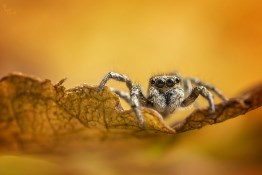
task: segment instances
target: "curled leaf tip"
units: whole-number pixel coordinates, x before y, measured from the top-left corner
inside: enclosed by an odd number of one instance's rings
[[[214,116],[210,116],[208,109],[198,109],[196,110],[187,117],[186,118],[183,122],[179,123],[175,123],[170,126],[175,129],[178,133],[188,131],[188,130],[199,129],[207,125],[210,125],[222,122],[229,119],[242,115],[248,112],[261,106],[262,104],[262,84],[261,84],[251,88],[237,97],[233,98],[232,98],[227,101],[222,102],[216,105],[216,110]]]

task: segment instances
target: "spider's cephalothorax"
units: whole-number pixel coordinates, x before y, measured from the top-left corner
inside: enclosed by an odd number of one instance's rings
[[[150,78],[148,90],[148,102],[147,106],[149,106],[153,108],[163,115],[163,117],[165,117],[169,114],[174,112],[176,108],[180,107],[184,97],[184,91],[182,87],[181,86],[181,80],[178,76],[174,75],[158,75]]]
[[[203,96],[209,103],[209,109],[212,114],[215,110],[213,96],[210,91],[212,91],[219,97],[223,100],[228,100],[218,89],[209,83],[205,83],[195,78],[184,78],[180,77],[177,73],[171,73],[152,76],[149,80],[148,92],[145,96],[141,88],[138,84],[134,83],[125,75],[113,72],[109,72],[103,79],[98,87],[98,90],[101,91],[104,87],[107,81],[111,78],[120,81],[125,82],[131,93],[124,92],[113,88],[110,89],[114,92],[129,103],[135,112],[139,122],[140,127],[144,127],[144,120],[140,108],[142,106],[148,107],[154,109],[160,113],[164,117],[166,117],[180,107],[185,107],[190,105],[196,100],[199,95]]]

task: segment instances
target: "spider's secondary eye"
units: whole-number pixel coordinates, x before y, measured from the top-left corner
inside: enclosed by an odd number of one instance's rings
[[[156,81],[156,86],[159,88],[163,88],[165,84],[165,82],[163,80],[159,79]]]
[[[155,80],[151,79],[150,82],[152,85],[155,84]]]
[[[180,82],[180,78],[176,77],[175,79],[175,83],[179,83]]]
[[[169,87],[173,87],[175,84],[175,83],[174,79],[167,79],[166,81],[166,85]]]

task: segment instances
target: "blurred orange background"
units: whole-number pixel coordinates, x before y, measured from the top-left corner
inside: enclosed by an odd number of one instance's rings
[[[68,88],[84,83],[96,85],[108,71],[114,71],[126,74],[132,79],[140,83],[146,90],[148,77],[155,73],[177,70],[184,76],[194,76],[214,84],[222,90],[226,96],[233,97],[246,88],[262,81],[262,2],[258,0],[241,1],[209,0],[192,1],[166,0],[158,1],[154,0],[138,1],[102,0],[98,1],[88,0],[84,1],[50,0],[43,1],[23,0],[0,0],[0,77],[4,76],[11,72],[21,72],[43,78],[51,79],[54,83],[65,77],[69,77],[65,84]],[[261,108],[246,115],[211,127],[181,135],[179,141],[167,150],[157,159],[133,155],[132,160],[136,166],[143,161],[140,171],[146,174],[148,169],[153,165],[161,172],[173,172],[187,174],[198,172],[216,174],[226,173],[231,174],[262,174],[262,141],[260,136],[262,131]],[[113,174],[119,172],[106,160],[101,160]],[[118,83],[109,82],[110,86],[125,88]],[[158,154],[156,150],[149,154]],[[4,157],[0,163],[6,162]],[[140,149],[147,152],[146,148]],[[80,170],[85,172],[85,168]]]

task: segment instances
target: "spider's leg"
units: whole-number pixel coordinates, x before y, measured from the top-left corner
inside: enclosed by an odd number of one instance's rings
[[[209,108],[210,112],[214,113],[215,111],[215,107],[214,103],[213,96],[207,89],[206,87],[202,86],[197,86],[195,87],[194,87],[190,94],[182,101],[181,106],[181,107],[185,107],[190,105],[196,100],[199,95],[203,96],[207,100],[209,104]]]
[[[182,79],[182,84],[185,94],[185,96],[189,96],[189,95],[193,88],[192,83],[190,80],[191,79],[186,78],[184,79]],[[200,105],[199,104],[196,100],[193,105],[194,105],[195,108],[199,108]]]
[[[104,87],[106,83],[109,79],[114,79],[123,82],[125,82],[130,91],[130,101],[129,103],[134,111],[138,120],[139,126],[142,128],[144,128],[144,119],[142,115],[142,113],[140,109],[140,100],[143,104],[143,100],[146,99],[143,94],[141,90],[140,86],[136,85],[126,76],[125,75],[113,72],[109,72],[102,80],[99,85],[98,87],[98,91],[101,91]],[[127,100],[129,100],[126,95],[127,94],[121,94],[120,91],[116,91],[120,94],[124,96]]]
[[[198,86],[203,86],[207,88],[209,90],[214,92],[218,97],[224,101],[226,101],[229,99],[225,97],[220,90],[211,84],[209,83],[204,82],[196,78],[186,78],[188,79],[194,84]]]
[[[139,126],[142,128],[146,127],[144,125],[144,117],[142,115],[140,103],[141,94],[141,90],[139,86],[137,85],[135,85],[131,88],[130,93],[130,103],[131,107],[134,111],[138,120]]]
[[[118,81],[125,82],[128,88],[131,89],[133,83],[132,82],[126,75],[121,74],[113,72],[108,72],[110,73],[106,74],[107,75],[103,78],[98,87],[98,91],[102,91],[105,85],[109,79],[113,79]]]
[[[131,99],[129,93],[113,88],[110,88],[111,91],[115,93],[120,97],[123,99],[129,104],[131,103]]]
[[[182,85],[186,96],[188,96],[192,90],[192,84],[190,80],[188,79],[182,79]]]

